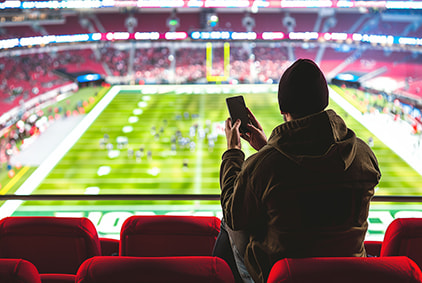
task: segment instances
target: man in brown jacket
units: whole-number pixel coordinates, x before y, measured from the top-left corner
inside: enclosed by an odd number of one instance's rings
[[[376,157],[367,144],[356,136],[355,134],[333,110],[325,110],[328,104],[328,88],[323,73],[313,61],[305,59],[299,59],[285,71],[280,81],[278,95],[280,111],[286,122],[274,128],[268,141],[259,123],[250,111],[249,134],[239,134],[240,121],[231,122],[229,117],[226,121],[226,134],[228,149],[223,153],[220,173],[221,201],[224,216],[223,223],[229,232],[235,253],[252,278],[249,282],[266,282],[271,267],[278,259],[324,256],[366,257],[364,241],[368,226],[367,220],[370,201],[381,176]],[[246,159],[241,149],[241,137],[250,143],[258,152]],[[242,268],[237,261],[237,266],[242,273]]]

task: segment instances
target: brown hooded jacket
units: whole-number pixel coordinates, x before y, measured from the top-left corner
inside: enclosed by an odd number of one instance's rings
[[[368,225],[367,220],[370,201],[381,176],[376,157],[368,145],[356,136],[333,110],[328,110],[281,124],[273,130],[267,145],[244,161],[245,155],[241,150],[233,149],[227,150],[223,155],[220,173],[221,201],[225,222],[232,230],[241,230],[249,235],[249,240],[238,248],[245,253],[245,263],[249,272],[256,283],[265,282],[272,266],[278,259],[323,256],[366,256],[364,240]]]

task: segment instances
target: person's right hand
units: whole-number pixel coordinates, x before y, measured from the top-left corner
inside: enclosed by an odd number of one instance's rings
[[[230,149],[241,149],[241,144],[239,128],[241,123],[240,119],[237,119],[233,125],[232,127],[231,118],[227,118],[225,122],[225,131],[227,143],[227,148]]]
[[[262,127],[256,118],[250,110],[251,109],[247,108],[248,112],[249,119],[251,123],[247,125],[249,132],[245,134],[241,134],[241,137],[247,141],[254,149],[259,150],[264,146],[267,144],[267,139]]]

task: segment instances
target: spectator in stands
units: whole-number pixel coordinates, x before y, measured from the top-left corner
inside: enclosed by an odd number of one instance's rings
[[[244,282],[265,282],[273,263],[282,258],[297,258],[321,256],[365,257],[366,253],[364,245],[364,239],[368,226],[367,220],[370,201],[381,176],[376,157],[367,144],[358,137],[333,110],[325,110],[329,100],[328,88],[323,73],[313,61],[306,59],[299,59],[285,71],[280,80],[278,94],[279,107],[285,122],[275,128],[268,140],[255,116],[249,111],[250,122],[248,126],[250,134],[239,134],[240,121],[226,120],[227,151],[223,153],[220,171],[221,201],[223,216],[222,233],[228,232],[237,266]],[[241,149],[241,138],[245,139],[257,152],[245,160],[245,155]],[[216,246],[217,252],[224,243],[219,236]]]

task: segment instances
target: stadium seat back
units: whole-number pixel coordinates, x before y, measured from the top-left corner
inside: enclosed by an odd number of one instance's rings
[[[410,258],[414,261],[422,268],[422,218],[399,218],[391,222],[386,231],[382,245],[380,256],[406,256]]]
[[[194,216],[181,216],[155,215],[153,216],[132,216],[127,219],[122,226],[121,235],[120,255],[129,256],[207,256],[212,255],[213,248],[220,229],[220,219],[216,217]]]
[[[102,256],[89,259],[81,265],[76,276],[76,283],[114,283],[118,282],[131,283],[166,283],[170,282],[177,283],[196,283],[200,282],[217,283],[235,283],[231,270],[225,261],[217,257],[205,256],[183,257],[130,257],[122,256],[116,257]]]
[[[40,275],[39,275],[38,271],[35,266],[31,263],[25,260],[19,259],[0,259],[0,282],[5,283],[41,283]]]
[[[76,274],[78,268],[83,261],[93,256],[101,255],[100,243],[96,229],[90,220],[86,218],[68,218],[46,217],[6,217],[0,221],[0,258],[20,258],[28,260],[36,266],[40,274],[51,273]]]
[[[358,257],[326,257],[322,258],[283,259],[275,263],[271,271],[268,279],[268,283],[277,283],[281,282],[286,283],[336,283],[340,282],[345,283],[372,283],[376,282],[391,283],[405,282],[410,283],[420,283],[422,279],[422,273],[418,266],[410,259],[406,257],[370,257],[366,258]]]

